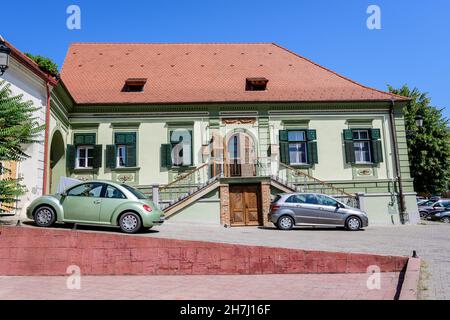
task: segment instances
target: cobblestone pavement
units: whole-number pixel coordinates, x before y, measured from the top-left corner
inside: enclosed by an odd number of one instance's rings
[[[191,276],[107,276],[97,277],[91,276],[81,277],[81,290],[67,289],[68,277],[0,277],[0,299],[5,300],[15,299],[28,300],[73,300],[80,299],[99,300],[130,299],[153,300],[159,299],[182,300],[277,300],[281,299],[296,300],[342,300],[347,299],[356,300],[394,300],[399,273],[382,273],[380,289],[368,290],[367,284],[368,274],[329,274],[283,275]]]

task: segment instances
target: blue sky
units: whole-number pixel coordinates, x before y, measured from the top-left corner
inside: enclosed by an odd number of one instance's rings
[[[276,42],[318,63],[366,85],[385,90],[387,83],[397,87],[406,84],[429,93],[432,98],[432,104],[445,109],[444,114],[450,118],[450,0],[421,1],[417,0],[347,0],[343,1],[325,0],[254,1],[232,0],[129,0],[125,1],[87,0],[54,0],[50,1],[3,1],[0,33],[22,51],[49,56],[61,66],[68,46],[72,42]],[[66,26],[66,8],[73,4],[81,6],[82,30],[68,30]],[[366,27],[367,7],[373,3],[381,8],[381,30],[370,30]]]

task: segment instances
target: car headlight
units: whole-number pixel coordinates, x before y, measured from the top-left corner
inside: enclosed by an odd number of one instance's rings
[[[435,215],[436,217],[440,217],[441,215],[441,213],[436,213]]]

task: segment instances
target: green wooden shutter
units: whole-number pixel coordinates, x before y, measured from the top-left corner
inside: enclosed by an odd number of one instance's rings
[[[122,145],[126,144],[126,135],[123,133],[115,133],[115,141],[114,141],[116,145]]]
[[[374,164],[382,163],[383,161],[382,144],[380,140],[373,140],[372,143],[372,160]]]
[[[377,140],[381,139],[381,133],[380,129],[370,129],[370,135],[372,140]]]
[[[308,148],[308,162],[310,165],[317,164],[318,162],[318,157],[317,142],[313,141],[309,141],[307,144]]]
[[[93,154],[94,158],[93,161],[93,168],[101,168],[102,166],[102,165],[103,145],[95,145],[93,150]]]
[[[69,169],[74,169],[76,165],[76,147],[73,145],[67,145],[66,156],[66,167]]]
[[[74,135],[74,145],[78,146],[79,145],[95,145],[96,139],[96,134],[94,133],[77,133],[75,134]]]
[[[356,163],[355,156],[353,141],[345,141],[345,148],[346,162],[352,164]]]
[[[106,148],[106,167],[110,169],[112,169],[116,168],[116,146],[114,145],[107,145]]]
[[[162,144],[160,150],[161,167],[166,168],[170,168],[172,165],[172,148],[171,144]]]
[[[311,129],[306,131],[307,139],[309,141],[317,140],[317,135],[316,130]]]
[[[279,133],[279,140],[280,142],[282,141],[286,141],[287,143],[288,139],[288,131],[286,130],[280,130]]]
[[[126,166],[129,167],[136,167],[136,145],[134,144],[128,144],[126,148]]]
[[[345,140],[353,140],[353,133],[351,129],[345,129],[343,132],[344,141]]]
[[[280,146],[280,162],[287,165],[290,165],[289,148],[289,143],[286,141],[280,141],[279,148]]]

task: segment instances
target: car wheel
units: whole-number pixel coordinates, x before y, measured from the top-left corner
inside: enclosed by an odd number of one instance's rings
[[[346,224],[346,228],[351,231],[356,231],[360,229],[362,224],[360,219],[356,217],[351,217],[347,219]]]
[[[39,208],[38,208],[35,213],[34,218],[36,225],[40,227],[50,227],[55,223],[56,219],[56,215],[54,209],[48,206],[43,206]]]
[[[423,219],[427,217],[428,213],[429,212],[422,211],[418,212],[420,213],[420,217]]]
[[[289,216],[282,216],[278,221],[277,225],[278,229],[283,230],[290,230],[293,228],[294,224],[294,220]]]
[[[450,217],[443,217],[441,220],[441,222],[446,223],[450,223]]]
[[[139,231],[141,229],[142,225],[140,217],[136,214],[132,212],[128,212],[124,214],[123,214],[119,220],[119,225],[122,231],[126,233],[135,233]]]

